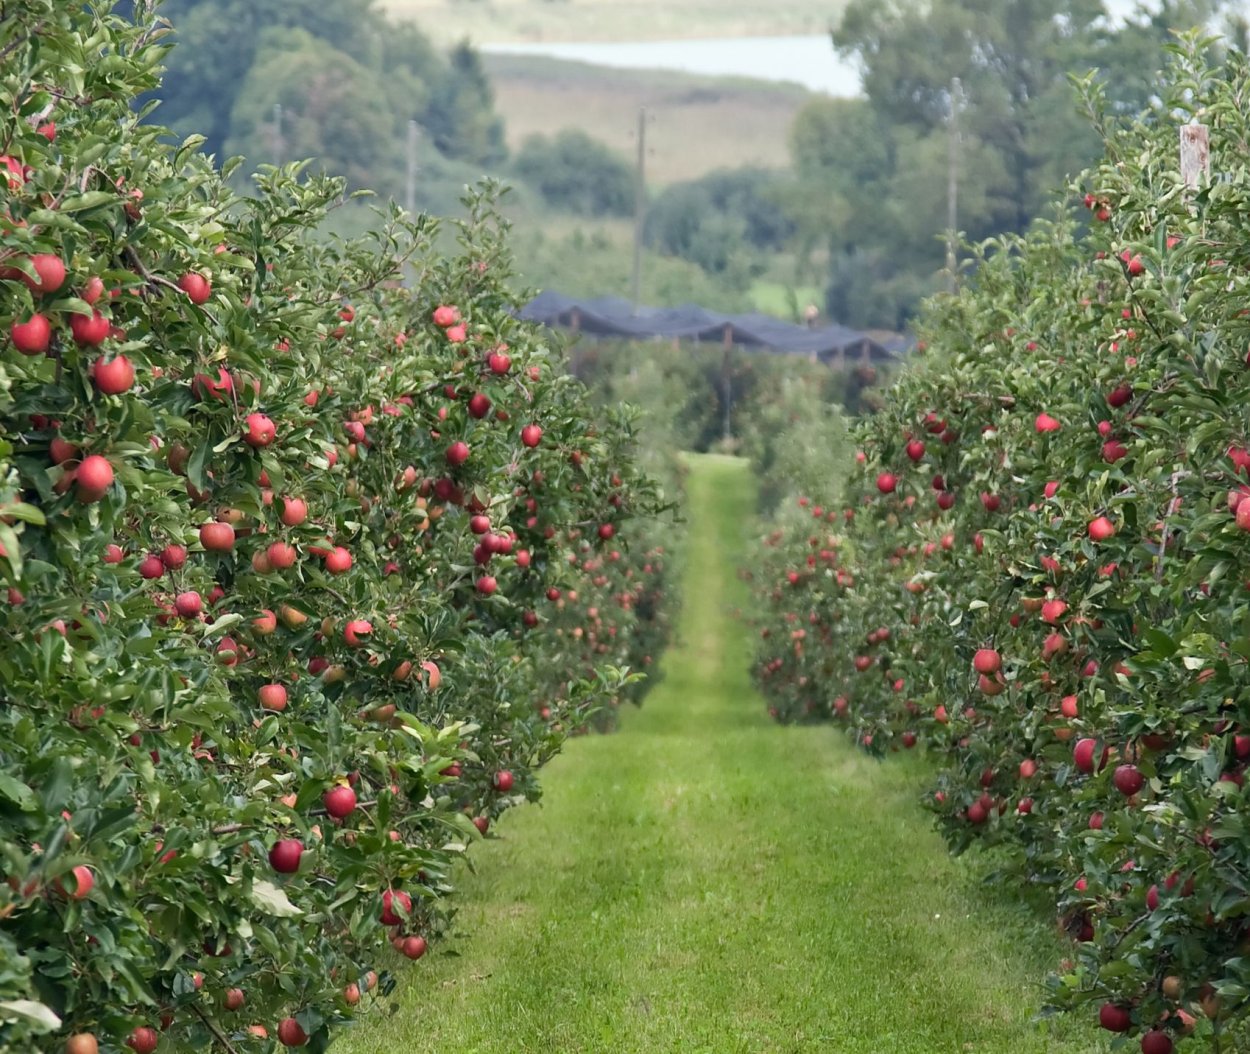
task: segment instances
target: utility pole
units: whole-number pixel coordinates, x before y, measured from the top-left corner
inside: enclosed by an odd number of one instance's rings
[[[275,103],[273,107],[274,141],[274,166],[281,166],[285,152],[283,140],[282,120],[283,110],[281,103]]]
[[[643,234],[645,221],[646,199],[645,167],[646,153],[646,108],[639,109],[637,140],[638,144],[635,192],[635,220],[631,287],[635,315],[638,311],[641,299],[641,279]]]
[[[954,293],[957,287],[956,261],[957,230],[958,226],[958,193],[959,129],[958,116],[962,95],[961,85],[958,76],[951,79],[948,157],[948,225],[946,264],[950,292]]]
[[[416,120],[408,120],[407,157],[406,209],[410,216],[415,214],[415,204],[417,169],[417,151],[419,131]]]

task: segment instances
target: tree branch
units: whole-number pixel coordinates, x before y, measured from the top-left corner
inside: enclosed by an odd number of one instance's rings
[[[192,1009],[213,1035],[217,1043],[229,1054],[238,1054],[237,1050],[220,1029],[212,1022],[198,1005],[192,1004]]]

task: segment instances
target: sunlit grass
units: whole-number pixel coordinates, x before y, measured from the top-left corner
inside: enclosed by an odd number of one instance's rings
[[[493,844],[476,847],[477,875],[464,877],[463,934],[402,973],[399,1014],[365,1023],[334,1046],[332,1054],[392,1054],[399,1051],[520,1052],[837,1052],[841,1054],[1075,1054],[1102,1048],[1074,1023],[1036,1025],[1041,978],[1062,952],[1054,933],[1003,897],[980,889],[966,866],[950,859],[916,803],[924,764],[908,757],[880,765],[850,747],[834,729],[775,727],[747,678],[748,633],[733,613],[748,599],[734,573],[744,555],[752,483],[744,462],[720,456],[691,457],[688,499],[690,530],[680,641],[664,660],[665,678],[640,712],[626,714],[619,735],[576,740],[545,775],[545,804],[505,816]]]

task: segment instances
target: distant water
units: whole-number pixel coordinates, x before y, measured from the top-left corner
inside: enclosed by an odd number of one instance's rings
[[[596,42],[485,44],[479,49],[486,53],[542,56],[584,62],[613,68],[669,70],[717,76],[736,76],[799,84],[813,91],[840,97],[855,96],[861,93],[861,77],[855,65],[840,58],[827,35],[813,36],[755,37],[610,43]]]
[[[862,81],[857,65],[838,56],[828,35],[811,36],[803,35],[655,41],[480,44],[480,51],[496,54],[534,55],[583,62],[613,68],[666,70],[718,76],[736,76],[778,82],[793,82],[817,92],[836,97],[856,96],[862,93]],[[1137,10],[1140,0],[1103,0],[1113,22],[1120,22]],[[1154,8],[1158,0],[1147,0],[1145,7]]]

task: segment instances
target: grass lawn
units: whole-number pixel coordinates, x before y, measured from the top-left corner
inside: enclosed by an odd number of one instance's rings
[[[509,813],[488,845],[475,847],[476,875],[466,877],[461,918],[464,933],[411,967],[401,966],[400,1012],[362,1024],[333,1045],[333,1054],[574,1052],[752,1054],[1074,1054],[1106,1048],[1078,1022],[1034,1023],[1042,975],[1062,952],[1053,932],[976,883],[967,866],[950,859],[915,801],[924,777],[922,761],[910,757],[881,765],[851,748],[833,728],[780,728],[771,723],[746,674],[748,631],[733,613],[747,598],[734,570],[743,558],[754,487],[744,461],[704,455],[691,458],[688,504],[690,531],[680,642],[663,659],[664,681],[616,735],[576,740],[546,773],[545,804]]]
[[[426,33],[445,44],[468,36],[477,43],[531,41],[647,40],[756,35],[820,34],[839,18],[847,0],[778,0],[766,5],[753,0],[564,0],[558,3],[551,0],[383,0],[381,6],[397,17],[415,19]]]

